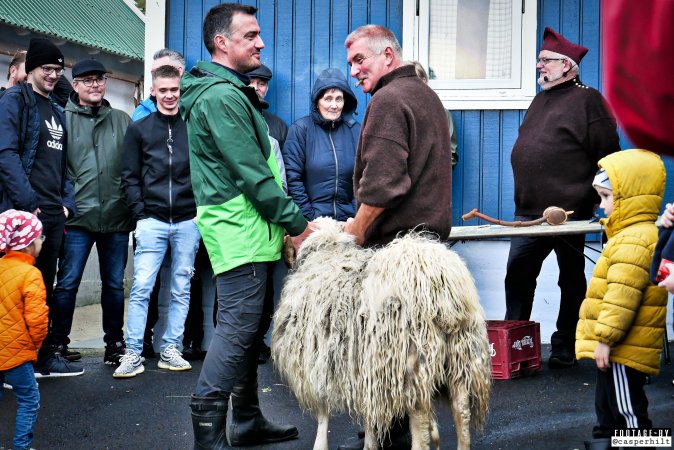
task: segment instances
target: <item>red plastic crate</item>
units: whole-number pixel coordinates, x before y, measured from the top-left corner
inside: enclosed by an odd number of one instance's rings
[[[541,364],[540,324],[532,321],[509,321],[489,320],[487,324],[492,360],[492,379],[508,379],[530,375],[540,372]]]

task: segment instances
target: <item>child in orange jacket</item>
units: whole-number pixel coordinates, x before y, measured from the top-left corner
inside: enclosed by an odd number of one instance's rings
[[[31,448],[34,427],[39,407],[40,397],[33,367],[33,363],[37,361],[37,352],[46,336],[48,324],[48,311],[45,287],[40,271],[34,267],[35,261],[40,252],[44,238],[42,234],[43,227],[38,218],[32,214],[23,211],[9,210],[0,214],[0,254],[5,253],[0,260],[0,383],[6,383],[11,386],[18,405],[14,431],[13,446],[15,450]]]

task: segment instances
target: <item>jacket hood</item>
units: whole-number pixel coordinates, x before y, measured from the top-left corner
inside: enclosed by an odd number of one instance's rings
[[[82,114],[91,114],[91,106],[83,106],[79,104],[79,96],[74,89],[71,93],[65,108],[66,111]],[[101,108],[106,107],[110,108],[110,103],[104,98],[102,101]]]
[[[143,100],[139,103],[139,106],[141,106],[152,112],[156,111],[156,99],[154,96],[150,95],[148,97]]]
[[[184,121],[187,121],[191,111],[199,97],[207,90],[214,85],[220,83],[230,83],[240,89],[257,109],[262,109],[262,106],[254,88],[248,86],[225,67],[211,62],[203,61],[199,61],[189,72],[185,73],[181,80],[181,96],[179,109]]]
[[[320,124],[332,124],[332,121],[327,120],[322,117],[318,109],[317,102],[326,90],[331,89],[339,89],[343,92],[344,98],[344,106],[342,113],[341,120],[348,124],[352,121],[352,117],[357,107],[358,102],[343,73],[340,69],[334,68],[327,68],[319,75],[314,84],[311,95],[311,114],[314,121]]]
[[[609,217],[602,220],[608,236],[613,235],[626,227],[639,222],[656,222],[664,195],[666,176],[665,167],[660,157],[650,151],[639,149],[632,149],[613,153],[601,159],[598,165],[606,170],[612,187],[614,201],[613,212]]]
[[[131,118],[132,121],[136,121],[141,119],[157,111],[156,104],[156,99],[152,96],[148,96],[146,99],[142,100],[133,112]]]

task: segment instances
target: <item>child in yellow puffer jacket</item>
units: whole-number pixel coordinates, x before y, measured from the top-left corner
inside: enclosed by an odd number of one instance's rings
[[[601,198],[600,206],[608,217],[602,220],[608,240],[596,265],[581,309],[576,335],[576,358],[594,358],[598,367],[595,405],[598,423],[593,430],[593,441],[586,442],[587,449],[608,449],[614,429],[638,428],[645,429],[652,427],[647,410],[647,399],[643,388],[647,375],[657,375],[659,370],[666,313],[667,292],[650,281],[649,270],[658,236],[656,224],[664,193],[666,176],[664,165],[659,156],[646,150],[627,150],[611,154],[599,161],[600,170],[592,183]]]
[[[13,449],[29,449],[32,443],[34,426],[37,419],[40,397],[33,367],[33,363],[37,361],[37,353],[47,333],[48,319],[45,286],[40,271],[34,267],[35,259],[39,254],[43,243],[42,225],[38,218],[32,214],[23,211],[9,210],[0,214],[0,254],[5,253],[0,260],[0,384],[6,383],[11,386],[17,401],[17,411],[13,442]]]

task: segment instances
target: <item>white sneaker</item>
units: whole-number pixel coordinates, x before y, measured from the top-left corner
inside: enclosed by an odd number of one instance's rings
[[[162,369],[167,369],[173,371],[182,371],[189,370],[193,367],[183,358],[181,353],[173,343],[163,350],[160,354],[160,358],[158,363],[158,367]]]
[[[134,377],[139,374],[144,372],[144,368],[141,357],[132,350],[127,349],[124,355],[119,359],[119,365],[113,374],[113,378],[127,378]]]

